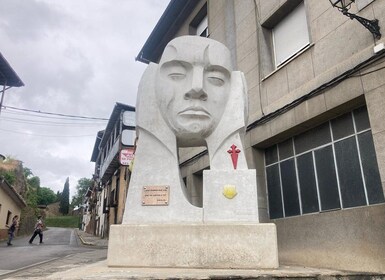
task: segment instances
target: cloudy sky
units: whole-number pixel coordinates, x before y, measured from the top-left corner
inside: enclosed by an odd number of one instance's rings
[[[4,102],[0,117],[0,154],[22,160],[25,167],[30,168],[35,176],[40,177],[42,186],[48,187],[55,191],[62,191],[66,178],[70,177],[70,191],[73,196],[78,179],[85,177],[90,178],[94,172],[94,165],[90,160],[97,132],[105,128],[107,121],[83,118],[75,118],[32,112],[36,111],[75,116],[108,119],[116,102],[135,105],[138,83],[146,65],[134,60],[168,4],[168,0],[0,0],[1,13],[0,20],[0,51],[24,83],[24,87],[10,89],[6,91]]]

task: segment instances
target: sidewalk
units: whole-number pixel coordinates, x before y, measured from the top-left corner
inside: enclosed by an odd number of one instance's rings
[[[187,268],[157,268],[135,267],[108,267],[106,259],[84,265],[74,265],[68,267],[68,270],[58,270],[54,273],[45,277],[45,279],[58,280],[103,280],[124,279],[153,280],[157,279],[178,280],[186,279],[193,280],[231,280],[237,279],[240,280],[280,280],[278,279],[296,280],[300,279],[305,280],[381,280],[385,279],[385,275],[381,275],[372,273],[360,273],[303,267],[281,266],[277,269],[262,269],[258,270],[248,269],[209,269]],[[29,278],[22,278],[33,280],[37,279]]]
[[[97,237],[80,230],[75,230],[83,246],[89,246],[90,250],[85,252],[74,254],[27,269],[8,276],[8,278],[0,278],[5,280],[35,280],[40,279],[63,280],[88,280],[139,279],[143,280],[154,279],[199,279],[203,280],[236,279],[251,280],[249,279],[271,280],[286,279],[295,280],[299,279],[308,280],[359,280],[363,279],[368,280],[380,280],[385,279],[385,274],[365,273],[342,271],[304,267],[282,265],[277,269],[262,269],[258,270],[248,269],[243,270],[233,269],[208,269],[186,268],[114,267],[107,267],[107,252],[108,240]]]
[[[104,238],[101,238],[85,232],[79,229],[77,229],[75,230],[79,238],[83,245],[94,246],[100,248],[107,248],[108,246],[108,239]]]

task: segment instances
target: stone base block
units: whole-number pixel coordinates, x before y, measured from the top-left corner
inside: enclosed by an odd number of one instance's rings
[[[244,222],[251,223],[259,223],[258,206],[258,201],[256,179],[256,170],[251,169],[249,170],[203,170],[203,221],[206,223],[229,223],[236,222],[240,223]],[[230,198],[224,195],[225,186],[234,188],[236,195]]]
[[[278,268],[277,232],[275,224],[259,224],[166,224],[160,225],[156,224],[144,225],[111,225],[110,232],[107,263],[111,267],[161,267],[190,268],[223,268],[246,269],[269,268]]]

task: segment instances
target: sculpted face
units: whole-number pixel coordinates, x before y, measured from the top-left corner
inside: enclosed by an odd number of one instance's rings
[[[196,145],[200,145],[204,144],[204,139],[214,131],[222,116],[226,106],[230,91],[230,80],[232,69],[229,50],[223,45],[210,39],[196,36],[188,36],[190,37],[177,38],[170,42],[166,48],[159,64],[159,70],[156,81],[156,91],[157,101],[162,115],[177,137],[178,142],[181,146]]]

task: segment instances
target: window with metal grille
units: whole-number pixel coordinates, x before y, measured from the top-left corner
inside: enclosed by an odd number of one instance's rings
[[[361,107],[349,113],[342,115],[308,131],[266,149],[265,156],[266,176],[270,218],[273,219],[361,206],[375,204],[384,202],[384,194],[382,188],[368,115],[366,107]]]

